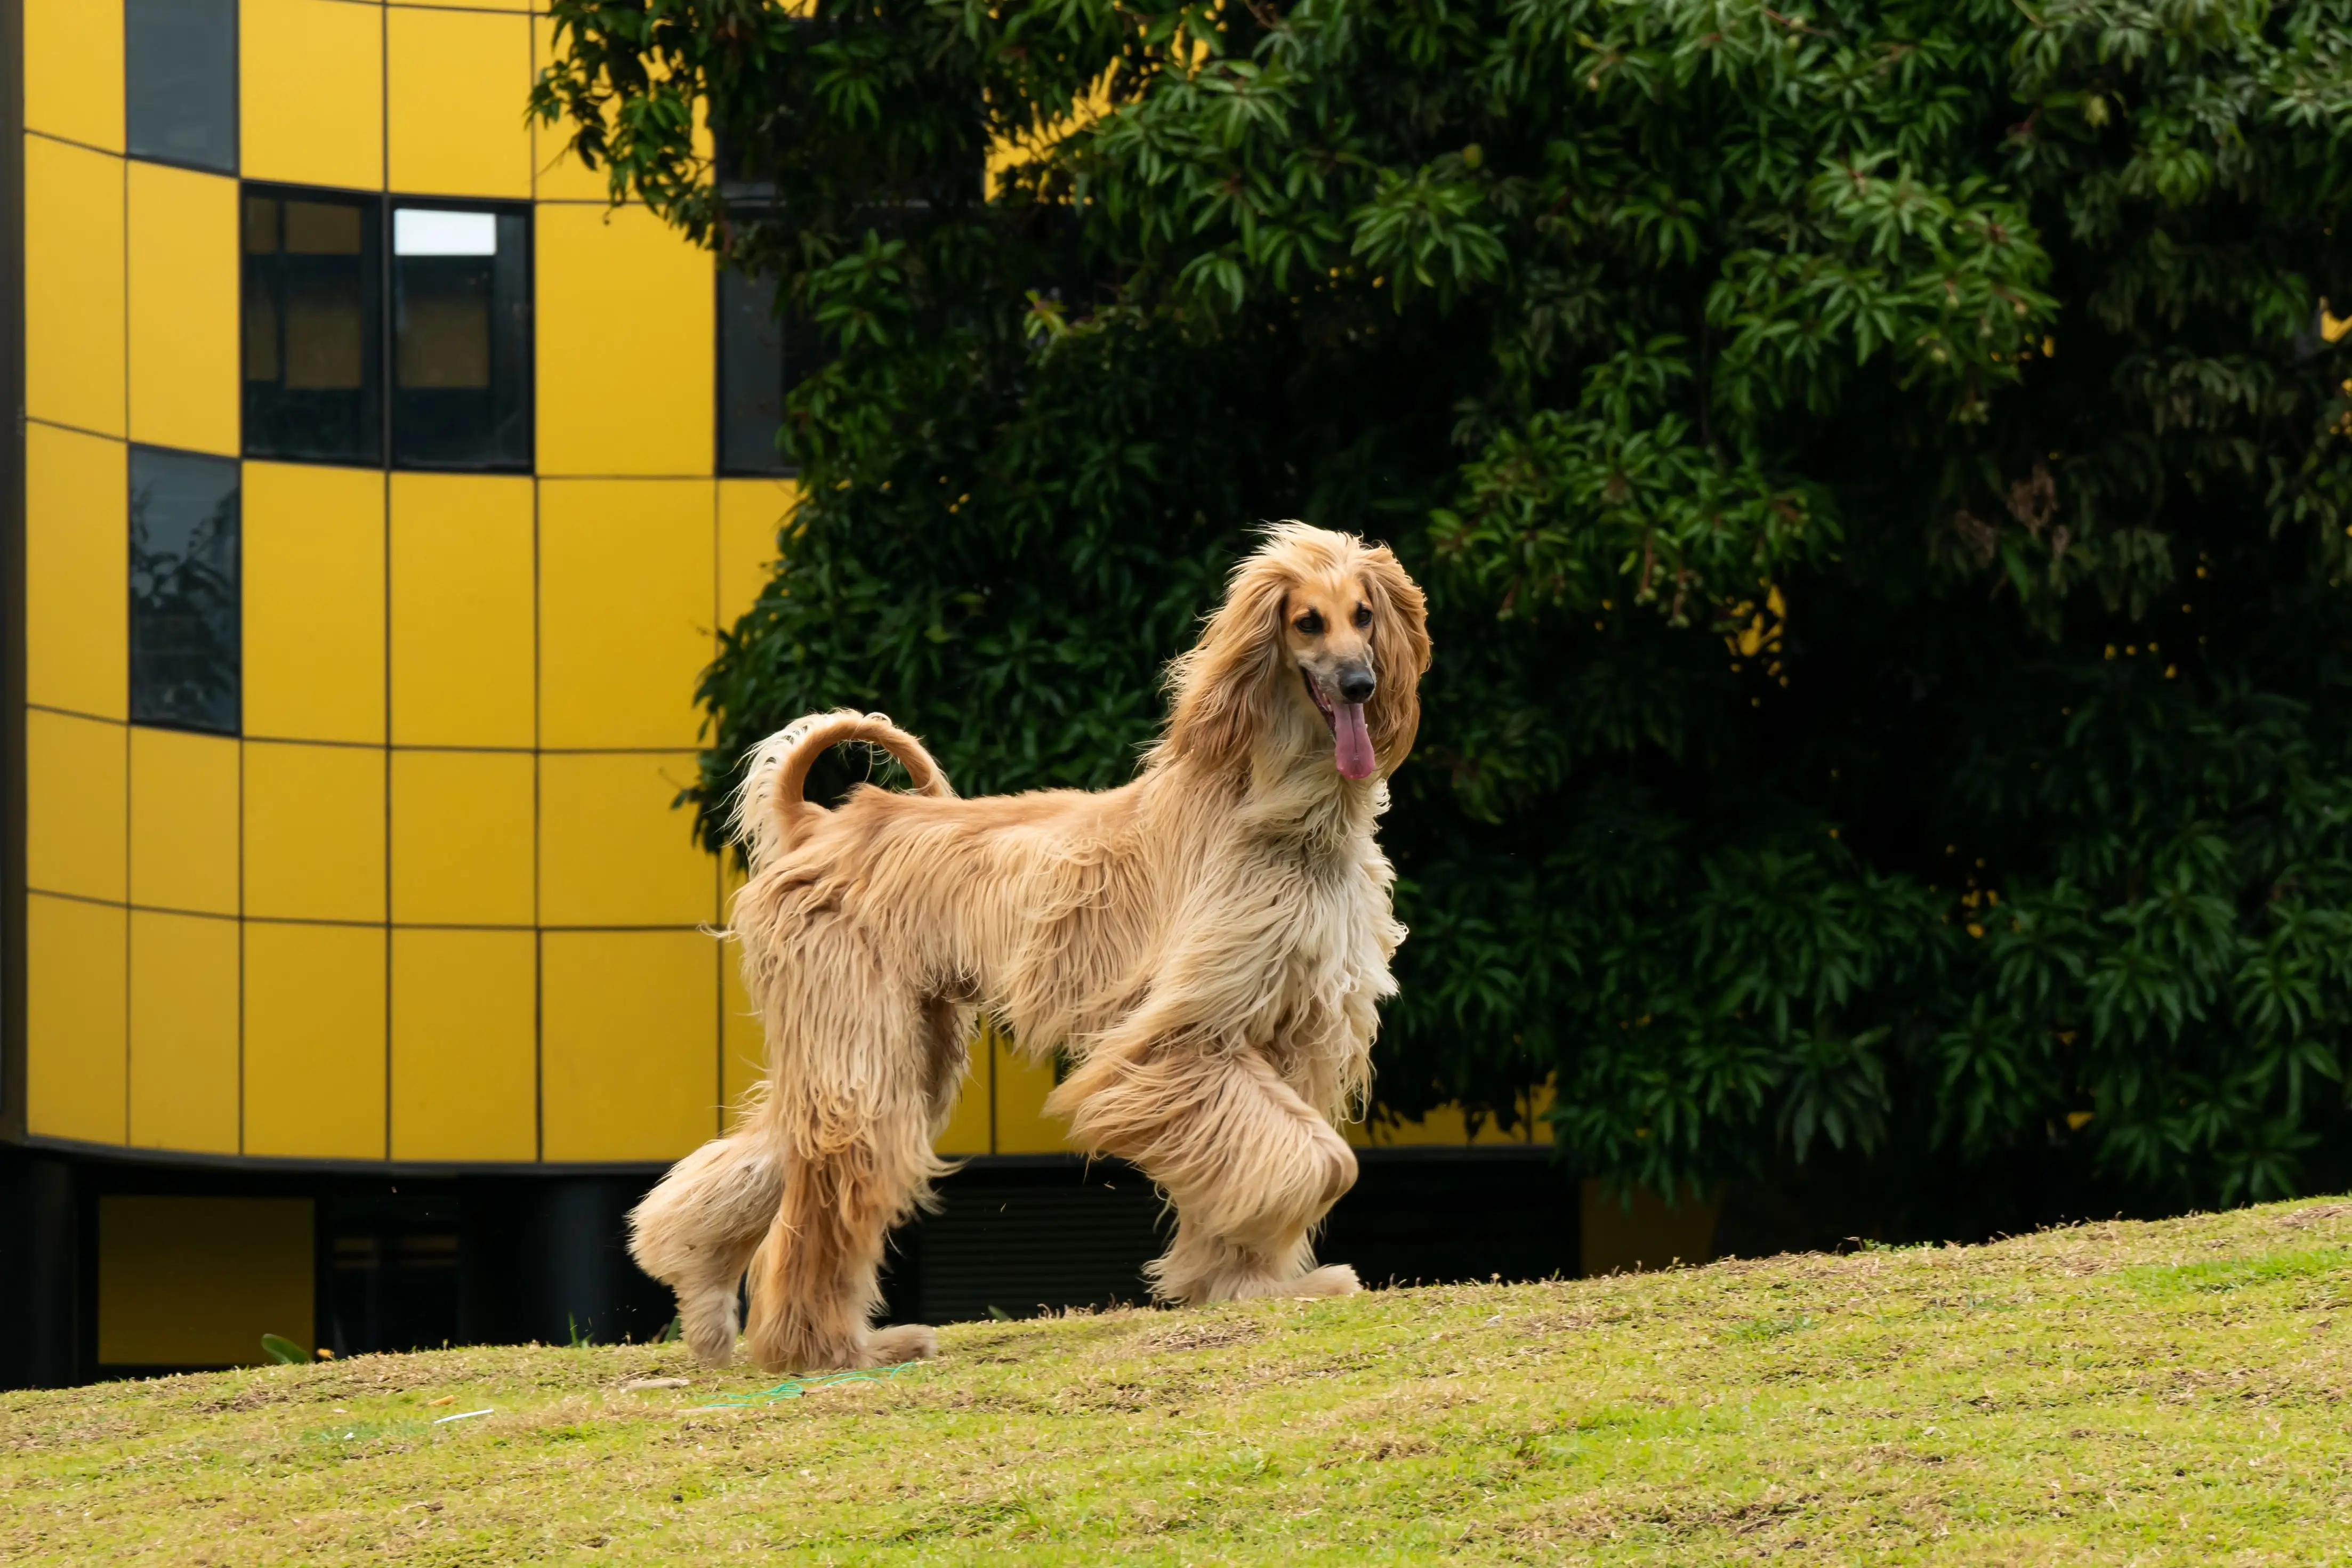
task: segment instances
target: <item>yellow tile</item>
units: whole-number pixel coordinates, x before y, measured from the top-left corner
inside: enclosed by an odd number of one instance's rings
[[[279,918],[378,921],[385,920],[385,750],[371,747],[247,742],[244,764],[245,910],[251,915]]]
[[[934,1144],[939,1153],[959,1155],[982,1155],[992,1153],[993,1080],[992,1055],[984,1040],[975,1043],[971,1068],[964,1078],[950,1119]]]
[[[718,861],[692,841],[692,812],[670,803],[695,774],[696,759],[691,753],[543,754],[540,761],[540,921],[549,926],[681,925],[709,922],[716,914]]]
[[[122,150],[125,125],[123,6],[84,0],[26,0],[23,16],[24,121],[26,128],[119,152]]]
[[[533,757],[524,753],[400,750],[392,756],[392,919],[400,924],[530,925],[534,922],[535,772]]]
[[[1405,1120],[1388,1113],[1376,1114],[1371,1120],[1349,1123],[1340,1130],[1351,1144],[1360,1147],[1440,1147],[1460,1145],[1521,1145],[1530,1141],[1525,1113],[1525,1100],[1522,1096],[1522,1118],[1507,1131],[1494,1116],[1482,1116],[1474,1132],[1468,1113],[1459,1104],[1438,1105],[1418,1119]]]
[[[1528,1123],[1528,1137],[1530,1142],[1549,1145],[1553,1140],[1554,1125],[1548,1116],[1555,1103],[1556,1084],[1549,1079],[1523,1099],[1523,1108]]]
[[[739,1124],[746,1094],[765,1076],[764,1031],[740,981],[740,947],[730,942],[723,946],[720,966],[722,980],[722,1089],[728,1125],[730,1129]]]
[[[1702,1197],[1684,1190],[1671,1202],[1649,1188],[1636,1188],[1629,1194],[1612,1190],[1599,1178],[1586,1177],[1580,1186],[1581,1271],[1586,1277],[1670,1268],[1677,1263],[1703,1265],[1714,1260],[1717,1223],[1721,1208],[1721,1189]]]
[[[320,465],[247,462],[242,468],[243,714],[245,732],[250,736],[382,743],[385,736],[384,479],[382,472]]]
[[[121,908],[33,894],[26,898],[26,1130],[35,1135],[119,1144],[126,1139],[126,1054],[127,915]]]
[[[797,480],[726,479],[719,482],[718,581],[718,625],[729,629],[749,610],[771,581],[779,552],[778,536],[788,514],[798,505],[801,494]]]
[[[550,747],[692,747],[700,734],[694,688],[715,652],[712,494],[709,483],[625,481],[542,481],[540,529],[540,745]]]
[[[25,402],[28,415],[119,436],[125,429],[124,161],[34,136],[25,139]]]
[[[132,727],[130,744],[130,890],[134,904],[233,915],[239,908],[239,744],[233,738]]]
[[[392,1156],[404,1160],[526,1161],[535,1157],[537,1138],[537,1004],[536,939],[530,932],[394,930],[392,939]]]
[[[1055,1084],[1051,1061],[1037,1061],[1013,1049],[1003,1036],[991,1030],[994,1105],[994,1153],[1066,1153],[1071,1148],[1065,1122],[1044,1113],[1044,1103]]]
[[[603,204],[609,198],[605,169],[587,170],[569,150],[572,121],[563,119],[551,124],[533,118],[530,124],[533,141],[534,198],[540,201],[575,201]],[[532,69],[535,76],[551,61],[552,23],[544,15],[532,17]]]
[[[1464,1145],[1469,1141],[1467,1120],[1459,1105],[1438,1106],[1419,1119],[1410,1122],[1393,1118],[1376,1120],[1369,1127],[1370,1142],[1380,1146],[1429,1146]]]
[[[534,495],[530,479],[510,476],[401,473],[392,476],[391,614],[392,738],[401,745],[530,747],[535,741],[534,640]]]
[[[239,1130],[239,923],[233,920],[134,910],[130,922],[128,1141],[133,1145],[227,1154],[237,1153]]]
[[[249,179],[379,190],[383,183],[383,9],[335,0],[242,0],[239,22],[242,171]]]
[[[386,1155],[386,932],[382,928],[248,921],[245,929],[245,1153],[253,1155],[376,1159]]]
[[[238,184],[235,179],[133,160],[128,164],[128,428],[132,440],[228,455],[239,451]]]
[[[109,1196],[99,1199],[97,1260],[97,1361],[107,1365],[224,1366],[263,1363],[262,1334],[278,1333],[308,1351],[314,1347],[315,1214],[310,1198]]]
[[[27,698],[34,702],[119,719],[127,717],[128,652],[127,448],[121,443],[39,424],[26,426],[26,621]]]
[[[569,152],[572,122],[562,119],[551,125],[531,119],[531,169],[535,169],[531,194],[542,203],[604,203],[608,198],[604,169],[588,169]],[[546,0],[530,5],[540,16],[531,16],[531,76],[547,68],[551,53],[552,26],[546,16]],[[710,159],[710,126],[698,105],[694,116],[694,156]],[[785,0],[784,10],[798,16],[809,16],[817,0]],[[495,0],[462,0],[467,5],[485,5]]]
[[[1527,1138],[1524,1122],[1508,1129],[1505,1128],[1499,1118],[1490,1114],[1480,1117],[1475,1130],[1468,1131],[1466,1142],[1475,1145],[1486,1145],[1502,1144],[1524,1144]]]
[[[397,8],[388,12],[386,31],[390,188],[407,193],[472,195],[527,199],[531,192],[531,140],[522,114],[531,84],[530,24],[526,16]]]
[[[719,1124],[720,1069],[718,1055],[719,942],[694,932],[548,932],[541,939],[543,1158],[550,1161],[645,1161],[675,1159],[716,1134]]]
[[[31,888],[121,903],[126,896],[127,731],[124,726],[30,709],[26,713],[26,875]]]
[[[431,5],[444,8],[483,11],[503,11],[520,13],[546,9],[546,0],[387,0],[394,10],[404,9],[411,5]]]
[[[714,285],[711,257],[644,208],[558,205],[538,208],[536,323],[539,473],[553,475],[709,475],[714,467]],[[628,331],[611,330],[614,300],[628,300]],[[614,418],[615,396],[625,396],[629,416]]]
[[[1547,1089],[1533,1102],[1521,1096],[1519,1124],[1507,1130],[1494,1116],[1482,1116],[1474,1131],[1468,1113],[1457,1103],[1437,1106],[1417,1120],[1408,1121],[1391,1117],[1354,1124],[1349,1136],[1359,1143],[1385,1146],[1439,1146],[1463,1145],[1523,1144],[1531,1141],[1529,1115],[1539,1116],[1550,1103]],[[1539,1124],[1532,1141],[1549,1142],[1549,1124]]]
[[[535,198],[541,201],[566,201],[604,204],[609,200],[605,169],[589,170],[569,152],[571,121],[563,120],[550,125],[533,119],[532,125],[534,142]],[[542,14],[532,19],[532,68],[534,76],[550,63],[551,56],[551,22]],[[692,145],[698,156],[709,159],[713,146],[703,113],[698,105]],[[794,15],[811,15],[814,0],[786,0],[783,9]],[[530,8],[543,14],[548,8],[543,0]]]
[[[741,981],[740,946],[730,943],[723,947],[720,967],[722,977],[722,1079],[728,1126],[731,1129],[740,1123],[745,1096],[766,1072],[764,1030]],[[729,919],[735,897],[744,883],[743,870],[732,852],[719,858],[720,920]]]

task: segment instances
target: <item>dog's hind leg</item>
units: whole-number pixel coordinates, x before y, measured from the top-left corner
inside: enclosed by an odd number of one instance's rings
[[[782,1198],[785,1163],[772,1139],[748,1129],[709,1142],[676,1165],[630,1215],[630,1254],[646,1272],[669,1285],[676,1296],[684,1339],[702,1365],[724,1366],[733,1359],[739,1285]]]
[[[870,1322],[881,1301],[877,1276],[887,1232],[918,1206],[914,1171],[929,1163],[929,1149],[916,1123],[911,1139],[903,1129],[867,1129],[852,1146],[826,1150],[795,1162],[779,1209],[755,1259],[748,1349],[758,1364],[771,1372],[810,1372],[889,1364],[935,1354],[936,1336],[926,1325],[902,1325],[877,1332]]]
[[[823,1030],[800,1036],[823,1041],[821,1050],[781,1060],[764,1111],[793,1154],[781,1201],[755,1259],[748,1348],[759,1365],[772,1372],[803,1372],[890,1364],[935,1354],[936,1337],[928,1326],[902,1325],[877,1332],[870,1322],[881,1301],[877,1275],[888,1230],[928,1201],[930,1182],[945,1168],[930,1147],[939,1079],[926,1054],[925,1009],[912,1005],[896,1019],[841,1018],[836,1008]],[[887,992],[873,983],[842,992],[870,1000]],[[880,1037],[859,1040],[861,1028]]]
[[[1073,1110],[1073,1130],[1086,1145],[1132,1160],[1164,1188],[1179,1215],[1178,1234],[1168,1253],[1146,1269],[1156,1298],[1189,1303],[1275,1294],[1337,1296],[1357,1289],[1354,1272],[1342,1264],[1314,1268],[1311,1237],[1316,1225],[1355,1181],[1358,1162],[1346,1143],[1255,1051],[1186,1040],[1168,1043],[1136,1056],[1090,1060],[1054,1096]]]

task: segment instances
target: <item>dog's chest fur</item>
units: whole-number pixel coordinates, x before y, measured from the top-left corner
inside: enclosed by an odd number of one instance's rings
[[[1278,999],[1272,1030],[1254,1043],[1267,1051],[1286,1078],[1329,1081],[1332,1088],[1353,1095],[1369,1079],[1369,1050],[1377,1027],[1377,1005],[1397,990],[1388,963],[1405,935],[1392,913],[1393,870],[1376,844],[1369,810],[1353,830],[1282,845],[1282,856],[1295,867],[1297,910],[1270,955]]]
[[[1326,784],[1287,810],[1252,810],[1196,815],[1193,827],[1203,834],[1169,863],[1176,883],[1153,902],[1170,916],[1101,1023],[1116,1030],[1132,1009],[1150,1008],[1173,985],[1197,996],[1217,1036],[1261,1051],[1309,1102],[1337,1117],[1367,1088],[1379,1002],[1397,990],[1388,963],[1405,934],[1391,914],[1393,870],[1377,845],[1372,826],[1386,802],[1384,788],[1333,793]]]

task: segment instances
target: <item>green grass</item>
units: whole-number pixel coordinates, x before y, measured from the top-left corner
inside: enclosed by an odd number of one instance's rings
[[[481,1348],[0,1396],[0,1561],[83,1562],[695,1563],[772,1558],[811,1563],[2313,1563],[2352,1561],[2352,1202],[2309,1202],[2164,1223],[2085,1226],[1984,1247],[1803,1256],[1592,1281],[1379,1291],[1335,1303],[1279,1301],[1183,1312],[1129,1312],[949,1328],[940,1362],[744,1409],[696,1408],[774,1383],[755,1374],[698,1375],[677,1346]],[[630,1389],[633,1380],[687,1375],[687,1387]]]

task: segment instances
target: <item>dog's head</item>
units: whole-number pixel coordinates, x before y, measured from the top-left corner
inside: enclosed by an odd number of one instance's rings
[[[1164,749],[1219,768],[1245,766],[1254,749],[1265,745],[1324,747],[1337,774],[1352,780],[1392,772],[1409,754],[1418,727],[1417,682],[1431,662],[1423,594],[1385,546],[1370,546],[1352,536],[1287,521],[1268,529],[1264,544],[1235,568],[1224,602],[1209,621],[1199,642],[1171,666],[1172,708]]]

